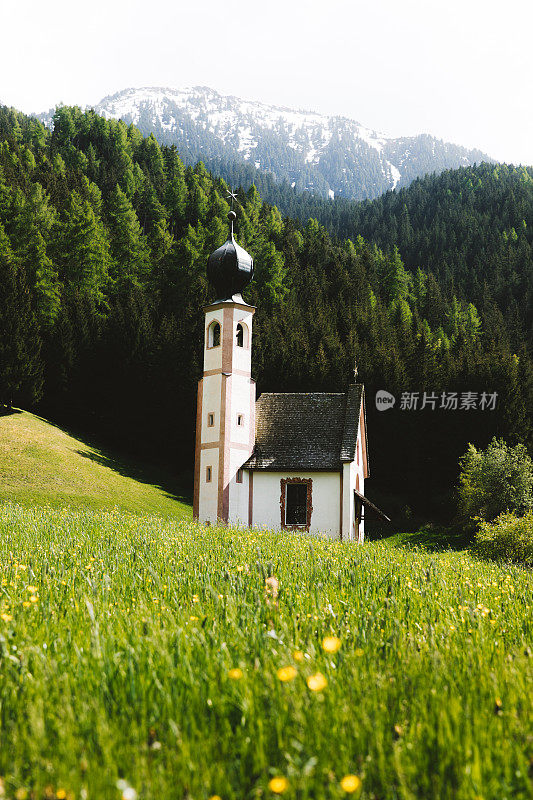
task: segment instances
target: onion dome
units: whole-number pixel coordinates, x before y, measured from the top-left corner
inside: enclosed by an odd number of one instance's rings
[[[210,255],[207,266],[207,278],[216,291],[216,302],[231,300],[238,302],[244,302],[240,294],[253,278],[253,258],[234,240],[233,229],[233,223],[237,216],[233,210],[228,213],[228,219],[230,223],[230,234],[225,243]]]

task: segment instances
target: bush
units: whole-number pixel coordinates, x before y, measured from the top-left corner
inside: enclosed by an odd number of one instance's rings
[[[502,513],[494,522],[481,521],[476,534],[476,539],[472,549],[473,553],[484,558],[500,561],[511,561],[529,567],[533,567],[533,512],[530,511],[520,518],[511,512]]]
[[[460,515],[466,519],[480,518],[484,520],[494,520],[498,515],[508,511],[522,514],[533,508],[533,464],[524,445],[519,444],[514,447],[509,446],[505,441],[494,438],[485,450],[479,450],[470,443],[467,452],[460,460],[461,470],[458,490]]]

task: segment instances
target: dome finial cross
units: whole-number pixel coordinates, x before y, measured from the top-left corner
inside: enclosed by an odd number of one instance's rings
[[[233,226],[234,222],[236,218],[236,214],[233,209],[234,201],[237,201],[237,196],[232,190],[228,190],[226,195],[226,199],[231,199],[231,209],[227,216],[230,223],[230,231],[232,238],[234,233]]]
[[[235,193],[231,189],[227,192],[226,196],[227,200],[231,198],[231,210],[233,211],[234,200],[235,201],[237,201],[237,197]]]

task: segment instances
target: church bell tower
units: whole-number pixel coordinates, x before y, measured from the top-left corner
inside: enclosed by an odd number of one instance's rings
[[[247,525],[249,520],[249,473],[241,467],[252,453],[255,440],[255,409],[256,391],[255,382],[251,377],[252,320],[255,309],[244,301],[241,293],[253,277],[253,258],[234,240],[233,225],[236,215],[233,210],[228,213],[230,228],[228,240],[208,258],[207,276],[216,293],[216,301],[205,308],[203,376],[198,383],[193,516],[201,522]]]

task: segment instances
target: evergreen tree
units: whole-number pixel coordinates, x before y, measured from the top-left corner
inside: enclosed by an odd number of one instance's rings
[[[113,265],[111,269],[111,276],[114,280],[118,290],[128,286],[133,286],[146,277],[150,269],[150,255],[148,246],[137,217],[132,205],[123,191],[117,185],[109,197],[106,216],[108,224],[109,235]]]
[[[88,293],[100,303],[104,298],[103,291],[109,281],[108,271],[110,264],[109,245],[101,220],[97,218],[90,203],[74,191],[71,195],[61,222],[57,225],[55,247],[56,261],[60,266],[60,276],[67,287]]]
[[[14,402],[26,406],[32,406],[40,398],[42,387],[42,364],[40,356],[41,344],[37,322],[31,307],[30,293],[25,282],[22,269],[16,266],[14,256],[4,229],[0,222],[0,402],[10,408]]]

